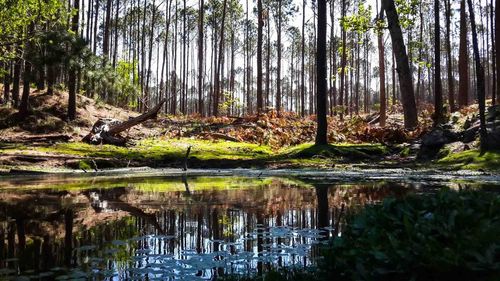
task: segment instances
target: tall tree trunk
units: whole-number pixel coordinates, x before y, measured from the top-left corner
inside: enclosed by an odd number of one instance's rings
[[[434,73],[435,76],[434,81],[435,82],[434,87],[435,87],[434,94],[434,113],[433,117],[434,121],[434,127],[444,122],[443,105],[442,89],[441,78],[441,70],[440,37],[440,13],[439,0],[434,0],[434,18],[435,22],[434,41],[435,70]]]
[[[388,28],[390,32],[393,49],[396,60],[399,78],[400,89],[404,114],[404,118],[405,128],[410,129],[416,128],[418,125],[417,109],[416,108],[414,93],[412,78],[410,71],[409,63],[403,38],[398,16],[395,5],[394,0],[382,0],[382,4],[387,16],[388,24]]]
[[[10,62],[6,62],[5,65],[4,69],[5,71],[3,85],[4,89],[4,103],[7,104],[9,100],[10,96],[10,87],[12,71],[11,70],[11,66]]]
[[[225,24],[226,10],[226,6],[227,0],[223,0],[223,11],[222,18],[220,35],[219,52],[216,68],[215,83],[213,110],[214,116],[218,116],[220,96],[221,96],[221,81],[222,77],[221,76],[222,64],[224,52],[224,38]]]
[[[356,72],[355,91],[355,114],[358,115],[359,115],[359,97],[360,77],[360,50],[361,46],[360,44],[356,44]],[[358,40],[359,41],[360,41],[359,37]]]
[[[497,68],[500,67],[500,0],[496,0],[495,3],[495,22],[494,26],[495,38],[495,51],[496,55],[495,59],[496,63],[496,68]],[[496,84],[497,104],[500,104],[500,70],[496,69]]]
[[[32,78],[32,66],[31,62],[33,50],[31,49],[33,48],[32,43],[30,39],[34,32],[35,25],[33,22],[29,24],[28,33],[26,37],[27,38],[24,49],[24,64],[23,85],[23,89],[20,106],[19,107],[19,117],[24,118],[28,115],[29,109],[29,105],[30,85]]]
[[[270,103],[270,99],[271,93],[270,95],[271,89],[270,85],[271,83],[271,53],[271,34],[270,30],[271,30],[270,26],[270,21],[268,21],[267,28],[267,34],[266,38],[267,42],[266,47],[266,73],[265,94],[265,100],[264,105],[269,106],[271,102]]]
[[[203,74],[204,76],[203,70],[204,54],[203,50],[204,36],[204,0],[199,0],[199,9],[198,32],[198,106],[197,110],[200,115],[204,117],[203,108]]]
[[[380,111],[379,124],[382,128],[386,126],[386,122],[387,116],[386,118],[387,111],[386,107],[387,103],[386,99],[386,92],[385,59],[385,48],[383,42],[383,29],[377,30],[377,36],[379,64],[379,76],[380,82],[379,80],[380,102]],[[381,10],[378,21],[383,21],[383,10]]]
[[[261,114],[263,107],[263,102],[262,75],[262,58],[263,24],[264,24],[263,13],[262,0],[257,0],[258,23],[257,54],[257,112]]]
[[[491,50],[492,56],[492,62],[491,60],[492,68],[492,103],[494,106],[497,102],[497,70],[496,55],[497,57],[496,48],[496,42],[494,33],[495,31],[494,17],[493,6],[493,0],[491,0],[490,5],[490,36],[491,44],[492,52]]]
[[[417,76],[416,95],[416,103],[419,108],[421,103],[423,99],[423,95],[421,90],[423,82],[421,82],[422,78],[422,64],[419,63],[418,66]],[[423,34],[424,22],[424,18],[422,10],[422,5],[420,5],[419,11],[420,23],[420,27],[419,42],[424,42]],[[422,61],[423,57],[423,50],[422,46],[419,50],[418,61]]]
[[[330,31],[330,42],[331,62],[330,77],[329,79],[331,83],[331,87],[330,108],[330,115],[332,116],[336,114],[335,109],[337,105],[337,100],[336,102],[337,97],[336,78],[337,74],[336,57],[337,50],[336,50],[335,27],[334,23],[335,21],[335,1],[331,0],[330,15],[331,26]]]
[[[484,153],[488,147],[487,138],[487,134],[485,116],[485,82],[484,71],[480,58],[478,43],[476,28],[473,6],[471,0],[468,0],[469,14],[471,25],[475,65],[476,72],[477,78],[477,82],[476,86],[478,98],[479,107],[480,123],[480,147],[481,153]]]
[[[453,62],[451,52],[451,20],[452,12],[450,0],[445,1],[446,25],[446,42],[447,40],[446,47],[447,56],[448,86],[448,100],[450,109],[450,113],[456,111],[454,93],[455,89],[454,85],[453,68]]]
[[[75,66],[70,66],[70,69],[68,77],[69,81],[68,82],[68,120],[75,120],[76,116],[76,90],[77,70]],[[71,30],[76,33],[78,32],[79,16],[79,12],[75,12],[72,18]],[[73,5],[73,9],[78,11],[79,7],[79,0],[74,0]]]
[[[341,22],[340,24],[342,36],[341,40],[342,42],[342,48],[341,46],[342,52],[341,58],[340,81],[339,98],[340,112],[340,119],[343,120],[346,108],[344,106],[344,96],[347,102],[346,88],[345,85],[345,72],[347,60],[347,56],[346,47],[347,49],[346,40],[346,31]],[[341,13],[343,19],[346,15],[346,0],[342,0],[342,11]]]
[[[467,30],[466,11],[465,0],[461,0],[460,11],[460,32],[459,55],[459,84],[458,105],[460,109],[468,105],[469,85],[469,69],[467,39]]]
[[[18,108],[19,104],[20,90],[20,85],[21,67],[21,63],[22,63],[21,59],[16,58],[14,61],[13,79],[12,92],[12,103],[14,108]]]
[[[151,100],[150,86],[149,88],[151,73],[152,55],[153,51],[154,41],[154,34],[155,30],[154,30],[156,23],[156,5],[155,0],[153,0],[153,2],[151,8],[152,17],[151,22],[149,43],[148,58],[148,66],[146,74],[146,81],[144,86],[145,90],[145,109],[143,110],[148,110],[150,106],[154,106],[151,104],[152,98]],[[146,13],[146,9],[144,12]]]
[[[282,16],[282,0],[278,0],[278,19],[277,24],[278,22],[277,31],[277,78],[276,83],[277,81],[276,103],[276,108],[278,113],[278,117],[280,115],[282,99],[281,86],[281,38]],[[325,62],[326,60],[326,55],[325,57]],[[325,8],[326,10],[326,5]]]
[[[118,27],[119,15],[120,5],[120,1],[116,1],[116,7],[114,23],[113,28],[114,26],[114,49],[112,59],[112,65],[114,70],[116,68],[117,56],[119,43],[118,45],[118,38],[119,32]]]
[[[328,144],[327,135],[327,58],[326,44],[327,22],[327,11],[326,0],[318,0],[317,7],[318,18],[317,49],[316,57],[317,75],[317,92],[316,96],[317,118],[317,132],[315,142],[316,145],[324,145]]]
[[[93,26],[93,53],[96,54],[97,54],[97,33],[98,26],[99,12],[100,0],[96,0],[94,15]]]
[[[302,33],[301,60],[301,116],[304,117],[305,115],[305,14],[306,0],[303,0],[302,11]]]

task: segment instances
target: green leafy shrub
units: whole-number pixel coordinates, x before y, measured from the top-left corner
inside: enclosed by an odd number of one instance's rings
[[[484,192],[457,192],[446,190],[433,195],[411,196],[404,199],[389,199],[378,205],[369,206],[352,218],[343,231],[341,237],[336,238],[325,252],[325,258],[320,265],[320,276],[326,280],[500,280],[500,196]]]

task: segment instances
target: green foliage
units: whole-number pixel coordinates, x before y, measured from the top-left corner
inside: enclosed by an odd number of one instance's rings
[[[500,276],[500,207],[500,195],[478,192],[456,192],[445,190],[437,194],[422,196],[411,196],[401,200],[387,199],[382,204],[368,207],[349,221],[342,232],[342,236],[335,239],[326,253],[325,259],[321,266],[322,271],[329,280],[498,280]]]
[[[396,0],[395,2],[397,11],[399,18],[400,24],[402,28],[407,29],[411,27],[415,24],[415,18],[418,12],[418,8],[421,4],[421,0]]]
[[[436,162],[446,168],[458,169],[477,170],[500,170],[500,151],[489,151],[481,155],[479,150],[469,150],[460,152],[452,153],[447,155],[443,155],[441,159]]]
[[[230,108],[234,106],[236,108],[243,108],[243,104],[238,97],[233,97],[232,93],[227,91],[225,91],[221,94],[223,94],[223,101],[219,106],[219,110],[221,114],[226,114]]]
[[[102,57],[99,57],[89,53],[85,61],[85,65],[83,68],[84,88],[93,93],[97,93],[100,98],[106,101],[111,102],[117,106],[132,108],[136,106],[137,98],[140,94],[140,87],[138,81],[138,76],[137,63],[122,61],[118,61],[115,70],[109,62],[104,62]]]
[[[27,33],[27,28],[31,23],[35,23],[39,26],[43,26],[49,24],[48,28],[49,30],[58,25],[66,22],[71,13],[67,13],[64,1],[56,0],[46,0],[42,1],[36,0],[2,0],[0,3],[0,37],[2,41],[0,45],[0,60],[9,59],[22,55],[15,50],[18,48],[12,48],[13,45],[17,45],[22,46],[29,41],[36,43],[40,38]]]
[[[365,7],[364,3],[359,3],[357,13],[350,16],[347,16],[341,19],[341,22],[344,29],[357,31],[360,34],[364,34],[372,27],[371,20],[372,6]]]

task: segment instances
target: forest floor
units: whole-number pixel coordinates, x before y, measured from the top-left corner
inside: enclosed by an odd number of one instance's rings
[[[337,117],[329,117],[329,140],[331,144],[327,146],[314,146],[315,126],[314,116],[302,118],[290,113],[284,113],[280,117],[273,111],[258,116],[232,117],[167,116],[161,114],[154,120],[150,120],[132,128],[122,135],[130,140],[126,147],[87,144],[80,141],[99,118],[113,118],[124,121],[139,114],[125,110],[82,96],[78,96],[77,121],[66,122],[67,94],[59,91],[51,97],[43,92],[34,91],[30,97],[31,115],[22,121],[18,120],[15,109],[0,105],[0,173],[31,171],[60,172],[103,170],[101,169],[146,166],[183,168],[187,148],[191,147],[188,162],[189,168],[282,168],[347,169],[353,167],[392,168],[397,167],[416,168],[433,168],[447,170],[473,170],[500,171],[500,152],[492,152],[479,156],[475,143],[468,144],[468,148],[461,151],[448,147],[439,153],[437,158],[424,161],[417,160],[420,138],[431,129],[430,113],[423,112],[420,120],[421,126],[412,132],[402,129],[402,116],[397,108],[389,115],[387,126],[381,129],[375,122],[376,114],[353,117],[347,116],[343,122]],[[471,118],[475,108],[469,108],[454,117],[458,127]]]

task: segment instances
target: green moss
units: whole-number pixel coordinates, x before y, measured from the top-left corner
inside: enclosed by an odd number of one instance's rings
[[[254,166],[258,167],[277,164],[287,164],[294,160],[293,165],[299,167],[332,167],[332,164],[340,161],[358,161],[379,159],[388,153],[388,148],[380,144],[352,144],[344,143],[321,146],[316,146],[311,143],[307,143],[275,151],[270,146],[240,142],[200,140],[184,138],[178,139],[159,139],[144,139],[129,147],[119,147],[111,145],[90,145],[82,142],[62,143],[44,147],[0,147],[0,151],[8,150],[18,154],[46,153],[59,155],[85,157],[80,161],[88,161],[84,163],[76,162],[69,167],[87,170],[95,166],[85,158],[93,158],[99,168],[112,167],[122,167],[131,163],[135,165],[160,166],[165,165],[180,165],[184,158],[188,147],[191,147],[190,156],[191,163],[213,167],[221,165],[225,167],[238,166],[240,162],[245,166]]]
[[[159,161],[172,160],[180,160],[184,158],[188,147],[192,146],[190,156],[202,160],[219,160],[223,159],[234,160],[260,159],[271,156],[273,153],[270,147],[246,143],[240,143],[225,141],[211,141],[188,139],[162,140],[160,139],[147,139],[138,142],[135,146],[127,147],[120,147],[109,145],[91,145],[79,142],[71,143],[63,143],[44,148],[40,148],[41,151],[64,154],[82,156],[110,158],[118,158],[130,160],[155,160]]]
[[[462,152],[452,153],[441,159],[437,161],[438,164],[448,168],[457,169],[480,170],[500,170],[500,151],[492,151],[486,152],[482,156],[478,150],[468,150]]]
[[[79,161],[78,164],[79,169],[84,170],[91,170],[92,168],[89,162],[85,160],[81,160],[83,161]]]
[[[399,154],[402,157],[408,157],[410,155],[411,151],[410,147],[407,147],[403,148]]]
[[[374,157],[386,155],[388,151],[386,146],[379,144],[354,144],[344,143],[324,145],[315,145],[312,143],[306,143],[286,149],[281,154],[293,158],[298,158],[300,159],[305,158],[320,157],[336,159],[346,158],[353,159],[370,159]]]

